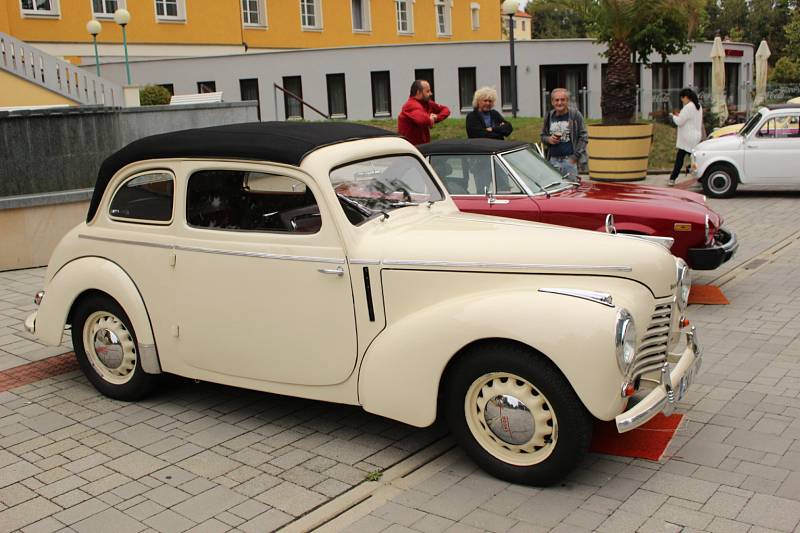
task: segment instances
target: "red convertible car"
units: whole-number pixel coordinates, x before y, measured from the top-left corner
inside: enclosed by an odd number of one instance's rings
[[[722,217],[707,206],[705,196],[688,191],[633,184],[580,182],[576,183],[565,179],[548,163],[543,160],[529,143],[486,139],[438,140],[418,147],[438,173],[455,202],[462,211],[521,219],[600,231],[606,231],[675,239],[673,243],[661,238],[674,255],[683,258],[693,270],[714,270],[732,257],[739,246],[735,234],[722,228]]]

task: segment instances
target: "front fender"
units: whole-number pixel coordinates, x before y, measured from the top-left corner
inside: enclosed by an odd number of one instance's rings
[[[616,362],[614,330],[618,307],[609,307],[595,302],[557,294],[543,293],[527,290],[480,292],[425,307],[394,322],[378,336],[364,356],[359,375],[359,399],[365,410],[421,427],[429,425],[435,420],[438,393],[443,372],[451,358],[465,346],[477,340],[489,338],[509,339],[528,345],[552,360],[566,377],[585,406],[595,417],[609,421],[626,407],[620,392],[623,377]],[[625,300],[652,302],[642,286],[643,295]],[[634,315],[642,313],[647,306],[641,306]]]
[[[35,335],[43,342],[50,345],[59,345],[62,341],[62,337],[68,316],[73,305],[81,294],[89,290],[102,291],[116,300],[126,312],[136,333],[143,369],[149,373],[156,373],[160,371],[151,324],[145,305],[136,286],[124,270],[113,262],[97,257],[82,257],[67,263],[58,270],[48,284],[35,319]]]
[[[740,180],[746,179],[743,173],[742,165],[740,163],[735,157],[728,155],[721,155],[716,155],[710,158],[706,158],[706,160],[699,163],[696,172],[698,178],[703,178],[708,169],[713,165],[719,163],[725,163],[733,166],[736,170]]]

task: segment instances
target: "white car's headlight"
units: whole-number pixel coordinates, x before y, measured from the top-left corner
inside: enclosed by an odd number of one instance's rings
[[[691,287],[691,274],[688,266],[683,259],[678,258],[676,261],[677,273],[677,303],[680,310],[684,311],[688,304],[689,295]]]
[[[636,330],[633,318],[626,309],[622,309],[617,313],[615,335],[616,352],[618,364],[620,369],[623,374],[627,374],[635,359],[636,351]]]

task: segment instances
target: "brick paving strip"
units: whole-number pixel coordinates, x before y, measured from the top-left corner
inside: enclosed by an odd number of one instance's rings
[[[67,373],[78,369],[78,364],[73,351],[31,363],[15,367],[4,371],[0,371],[0,392],[6,391],[44,379]]]

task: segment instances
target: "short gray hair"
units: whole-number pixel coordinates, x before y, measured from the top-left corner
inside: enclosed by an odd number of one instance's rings
[[[477,108],[479,100],[487,99],[491,100],[493,103],[497,101],[497,92],[493,87],[484,86],[475,91],[472,104],[473,108]]]
[[[559,92],[560,92],[564,93],[568,101],[569,99],[570,101],[571,96],[570,92],[565,88],[556,88],[551,91],[551,101],[555,94]]]

